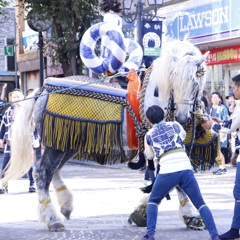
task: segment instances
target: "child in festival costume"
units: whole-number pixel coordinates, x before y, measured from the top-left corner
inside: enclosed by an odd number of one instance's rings
[[[235,99],[237,99],[235,108],[229,119],[223,121],[218,118],[213,118],[214,121],[210,121],[206,123],[205,123],[204,127],[208,129],[212,127],[212,131],[228,134],[232,133],[236,131],[237,133],[237,137],[235,141],[235,148],[238,149],[240,148],[240,130],[239,132],[240,126],[240,102],[239,104],[240,96],[240,74],[239,74],[232,79],[234,83],[233,90],[234,95]],[[239,233],[240,225],[240,155],[238,155],[237,160],[237,165],[236,172],[235,183],[233,191],[233,195],[235,199],[234,213],[231,226],[231,229],[225,233],[219,236],[221,240],[226,240],[237,239],[240,237]]]
[[[158,105],[154,105],[149,107],[146,113],[148,119],[154,126],[147,133],[145,137],[145,153],[148,159],[161,160],[161,166],[160,171],[154,183],[147,207],[147,234],[141,239],[145,240],[149,239],[154,240],[155,238],[158,209],[158,205],[168,192],[175,186],[180,186],[189,197],[194,205],[198,210],[211,237],[211,240],[219,240],[218,232],[216,228],[215,223],[210,210],[205,203],[203,199],[197,182],[194,175],[190,161],[185,151],[184,141],[186,133],[182,126],[177,122],[164,122],[164,112]]]

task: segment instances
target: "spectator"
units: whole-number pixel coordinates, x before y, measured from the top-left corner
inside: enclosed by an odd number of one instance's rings
[[[228,110],[226,106],[222,104],[221,95],[217,92],[213,92],[212,95],[211,99],[212,101],[212,106],[210,109],[210,114],[212,117],[216,117],[222,119],[220,120],[224,120],[228,119],[229,115]],[[220,165],[218,170],[214,171],[213,170],[213,174],[220,175],[225,174],[227,171],[225,167],[225,161],[227,161],[228,155],[228,143],[227,134],[221,133],[219,135],[220,139],[221,155],[221,165]],[[226,153],[227,151],[227,155]]]
[[[0,100],[0,123],[1,123],[3,115],[3,114],[4,104],[3,106],[6,97],[6,93],[7,85],[5,82],[2,87],[2,90]]]
[[[161,201],[170,190],[177,185],[181,187],[189,197],[193,204],[198,209],[212,240],[219,240],[218,233],[210,210],[205,203],[203,199],[197,182],[195,178],[190,160],[185,152],[184,141],[186,133],[182,126],[177,122],[164,122],[164,112],[158,105],[153,105],[146,110],[146,115],[149,121],[155,125],[147,133],[145,137],[145,152],[147,159],[155,159],[161,162],[161,166],[160,171],[156,178],[147,206],[147,235],[143,237],[143,240],[155,240],[156,225],[158,212],[158,206]]]
[[[2,122],[0,128],[0,148],[4,148],[4,153],[2,169],[2,177],[4,177],[4,173],[7,169],[7,165],[10,159],[11,150],[10,146],[11,140],[11,128],[12,124],[14,121],[15,116],[21,105],[20,99],[21,100],[25,99],[24,98],[22,91],[19,89],[14,89],[11,94],[11,101],[13,102],[12,106],[9,107],[4,114]],[[35,192],[36,190],[34,186],[35,182],[32,175],[32,168],[31,168],[28,173],[30,183],[29,192]],[[8,187],[4,188],[0,188],[0,194],[5,194],[3,193],[8,192]]]
[[[228,107],[230,115],[232,115],[230,114],[234,111],[235,105],[235,100],[233,92],[230,92],[228,97],[227,95],[226,98],[228,101]]]

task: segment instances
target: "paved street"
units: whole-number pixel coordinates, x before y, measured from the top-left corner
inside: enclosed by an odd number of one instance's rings
[[[47,226],[37,221],[37,208],[38,202],[36,193],[28,193],[28,179],[23,178],[9,183],[9,193],[0,195],[0,239],[15,240],[49,240],[53,239],[60,240],[129,240],[140,239],[145,233],[145,228],[141,228],[134,225],[129,225],[127,220],[130,214],[138,204],[143,195],[139,189],[143,184],[143,174],[129,169],[125,165],[109,166],[102,166],[87,164],[90,162],[80,163],[71,162],[65,165],[63,169],[62,174],[66,184],[73,192],[75,209],[70,220],[62,219],[67,231],[54,233],[48,231]],[[196,175],[206,202],[211,209],[220,233],[226,231],[230,226],[233,208],[232,190],[233,186],[235,171],[234,167],[228,167],[227,175],[215,176],[210,172]],[[178,217],[178,207],[179,205],[175,191],[172,191],[170,202],[164,199],[159,208],[159,213],[156,240],[182,240],[205,240],[209,239],[207,230],[201,231],[188,230]],[[51,187],[51,195],[57,211],[58,207],[53,190]]]

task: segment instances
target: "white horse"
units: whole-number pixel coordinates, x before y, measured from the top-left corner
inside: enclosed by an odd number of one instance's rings
[[[50,197],[49,190],[50,183],[52,183],[56,191],[58,201],[61,209],[61,213],[67,218],[69,218],[73,209],[73,196],[61,178],[60,171],[63,165],[78,153],[82,156],[103,156],[111,152],[107,161],[100,162],[101,164],[112,163],[117,163],[121,161],[122,151],[128,149],[127,142],[126,111],[124,110],[122,123],[118,127],[118,133],[114,132],[114,126],[108,122],[98,126],[98,130],[94,129],[93,125],[98,123],[90,121],[84,123],[75,121],[75,114],[81,114],[84,112],[96,114],[104,112],[103,108],[92,109],[88,112],[90,106],[86,109],[83,102],[83,98],[79,99],[80,110],[76,113],[75,109],[70,110],[70,119],[66,119],[62,114],[51,114],[49,108],[52,108],[52,111],[64,109],[65,100],[67,105],[76,104],[78,97],[73,96],[67,92],[62,93],[48,94],[49,90],[46,86],[53,84],[68,88],[76,86],[74,90],[74,94],[81,92],[88,92],[90,87],[91,94],[102,95],[109,97],[112,93],[117,94],[118,99],[122,96],[126,95],[127,90],[115,89],[95,84],[81,87],[79,84],[85,84],[78,81],[62,79],[55,79],[51,78],[45,81],[46,90],[37,99],[31,98],[23,103],[12,127],[11,157],[10,164],[3,180],[3,184],[6,184],[9,180],[18,178],[28,171],[32,163],[33,158],[31,136],[33,115],[34,121],[43,142],[45,149],[41,159],[37,160],[35,168],[35,174],[39,204],[39,220],[46,223],[50,231],[60,231],[64,230],[64,226],[60,219],[57,215]],[[207,55],[203,55],[195,46],[188,42],[184,41],[176,41],[167,48],[163,49],[162,56],[154,62],[145,94],[144,99],[144,111],[151,105],[155,104],[160,105],[163,109],[167,109],[169,104],[169,98],[174,104],[176,118],[180,123],[184,123],[190,118],[190,113],[193,109],[194,102],[202,91],[205,83],[204,75],[198,73],[203,71],[202,67]],[[35,90],[31,96],[37,96],[37,90]],[[62,99],[54,102],[55,97]],[[93,89],[97,89],[97,93],[93,93]],[[158,95],[154,94],[158,88]],[[102,136],[99,129],[100,130],[105,133]],[[115,152],[117,156],[113,162]],[[112,101],[104,99],[100,101]],[[108,113],[102,113],[105,117]],[[100,140],[101,146],[97,145]],[[114,141],[118,138],[119,141]]]

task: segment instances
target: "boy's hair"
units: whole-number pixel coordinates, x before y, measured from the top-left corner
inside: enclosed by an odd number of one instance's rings
[[[221,100],[221,94],[219,92],[215,91],[211,93],[213,94],[211,95],[215,94],[213,95],[217,95]]]
[[[146,112],[146,115],[149,121],[153,124],[154,124],[158,123],[164,119],[164,112],[162,108],[156,105],[153,105],[149,107]]]

